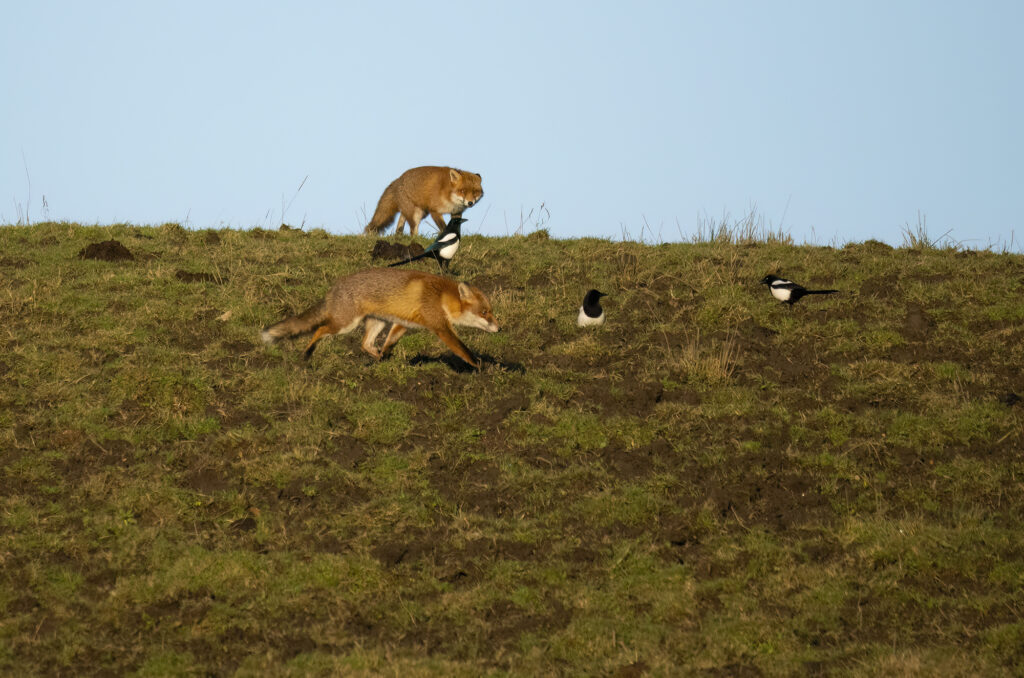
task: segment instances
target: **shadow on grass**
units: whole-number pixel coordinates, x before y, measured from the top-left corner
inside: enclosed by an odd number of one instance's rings
[[[441,363],[458,373],[474,373],[475,369],[453,354],[446,354],[439,356],[428,356],[420,354],[409,359],[410,366],[416,366],[424,364]],[[483,364],[483,370],[493,367],[522,374],[526,372],[525,367],[519,362],[502,362],[487,354],[478,355]]]

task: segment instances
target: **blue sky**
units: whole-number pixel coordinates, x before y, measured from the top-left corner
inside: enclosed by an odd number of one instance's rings
[[[538,214],[554,237],[628,237],[668,242],[688,238],[707,221],[736,220],[754,209],[764,224],[821,245],[877,238],[898,245],[905,227],[925,218],[928,231],[974,247],[1022,245],[1024,225],[1017,198],[1024,183],[1024,2],[585,2],[445,3],[207,2],[19,2],[5,8],[0,41],[0,223],[45,219],[98,223],[158,224],[172,220],[193,227],[275,227],[283,221],[338,233],[359,232],[385,186],[407,168],[425,164],[452,165],[482,174],[486,198],[467,213],[466,231],[500,236],[536,226]]]

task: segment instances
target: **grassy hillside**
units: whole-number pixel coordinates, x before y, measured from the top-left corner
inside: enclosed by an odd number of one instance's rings
[[[257,329],[318,300],[336,276],[370,266],[371,239],[295,231],[191,232],[179,227],[44,225],[0,228],[0,672],[21,675],[721,675],[1013,675],[1024,657],[1024,256],[866,243],[832,249],[768,242],[647,245],[527,236],[465,239],[453,269],[489,294],[503,332],[493,335],[462,328],[459,336],[486,361],[481,373],[468,372],[429,332],[409,333],[379,365],[359,351],[357,334],[329,338],[305,365],[301,340],[266,349]],[[785,308],[756,283],[768,272],[843,291]],[[608,293],[605,327],[583,332],[573,324],[582,295],[592,285]],[[113,239],[131,259],[82,259],[84,248]]]

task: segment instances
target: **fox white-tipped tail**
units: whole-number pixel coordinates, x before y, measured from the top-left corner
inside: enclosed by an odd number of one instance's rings
[[[328,316],[325,302],[320,302],[298,315],[266,327],[260,333],[261,340],[267,344],[272,344],[283,338],[289,338],[314,331],[327,320]]]

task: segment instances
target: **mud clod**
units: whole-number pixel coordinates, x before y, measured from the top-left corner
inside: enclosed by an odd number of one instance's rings
[[[424,248],[418,243],[413,243],[407,246],[396,243],[390,243],[384,240],[377,240],[371,252],[371,258],[375,260],[380,259],[391,261],[396,260],[408,259],[419,255],[424,252]]]
[[[107,261],[115,261],[134,260],[134,256],[123,244],[116,240],[110,240],[91,244],[84,248],[78,253],[78,257],[84,259],[91,259]]]

